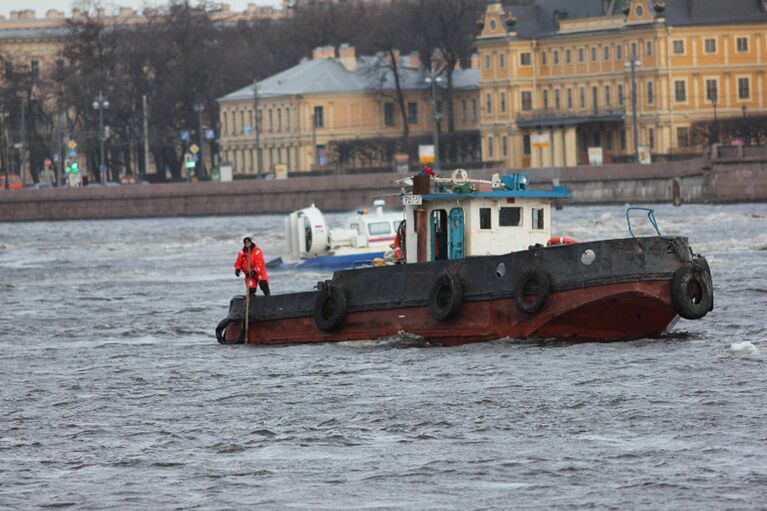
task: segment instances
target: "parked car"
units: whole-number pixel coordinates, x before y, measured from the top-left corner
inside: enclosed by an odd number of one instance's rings
[[[8,175],[8,190],[19,190],[24,188],[23,181],[19,175]],[[6,176],[1,174],[0,175],[0,189],[5,189],[6,183]]]

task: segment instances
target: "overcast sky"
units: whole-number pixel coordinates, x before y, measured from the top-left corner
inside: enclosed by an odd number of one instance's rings
[[[43,17],[46,11],[50,9],[56,9],[64,12],[69,16],[73,4],[73,0],[0,0],[0,14],[8,18],[11,10],[17,10],[32,9],[36,11],[37,17]],[[145,6],[163,5],[168,2],[153,0],[111,0],[102,2],[103,5],[108,6],[112,5],[117,6],[133,7],[139,9]],[[219,3],[226,3],[230,5],[233,10],[244,10],[248,3],[254,3],[257,5],[269,5],[277,7],[281,6],[281,0],[223,0]]]

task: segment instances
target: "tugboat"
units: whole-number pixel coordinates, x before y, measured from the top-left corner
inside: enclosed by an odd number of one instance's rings
[[[216,337],[221,344],[249,343],[258,344],[304,343],[377,339],[407,333],[422,337],[427,342],[448,346],[504,338],[547,338],[608,341],[659,337],[676,318],[700,319],[713,309],[713,285],[707,259],[693,253],[686,238],[661,236],[651,210],[647,214],[658,235],[635,238],[629,219],[629,238],[578,243],[571,239],[551,238],[551,203],[572,197],[564,187],[554,186],[549,190],[531,190],[527,174],[495,175],[491,181],[469,180],[465,171],[457,169],[450,178],[413,177],[411,189],[403,189],[401,197],[405,212],[405,228],[400,243],[403,248],[404,263],[334,272],[332,279],[317,283],[317,289],[281,295],[259,296],[250,302],[247,332],[243,296],[231,299],[228,316],[216,327]]]

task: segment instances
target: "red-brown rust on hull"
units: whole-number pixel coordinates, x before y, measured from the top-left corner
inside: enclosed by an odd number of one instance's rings
[[[320,331],[311,317],[264,321],[251,325],[247,343],[262,344],[310,343],[377,339],[406,332],[424,337],[427,341],[448,346],[504,338],[562,338],[604,340],[615,340],[659,336],[676,316],[670,297],[670,280],[657,280],[603,285],[556,292],[552,293],[543,309],[533,314],[520,313],[513,298],[507,298],[476,302],[464,302],[455,317],[445,322],[437,322],[431,316],[427,306],[349,313],[340,331],[328,333]],[[241,325],[233,324],[226,329],[226,339],[231,341],[240,337]]]

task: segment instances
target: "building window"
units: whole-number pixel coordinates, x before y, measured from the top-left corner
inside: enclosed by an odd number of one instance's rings
[[[315,128],[324,128],[324,106],[314,106],[314,117],[313,119]],[[271,122],[271,114],[270,116],[270,124]]]
[[[738,37],[736,40],[736,48],[737,52],[747,52],[748,50],[748,38],[746,37]]]
[[[500,107],[501,113],[505,113],[506,111],[506,93],[504,92],[500,92]]]
[[[613,134],[609,132],[606,134],[606,138],[607,150],[612,152],[613,148]]]
[[[686,97],[686,82],[683,80],[677,80],[674,82],[675,98],[675,102],[685,102],[687,98]]]
[[[716,79],[706,79],[706,99],[711,102],[716,103],[718,100],[718,83]]]
[[[286,125],[286,130],[290,132],[291,126],[291,116],[290,107],[287,107],[285,111]]]
[[[491,67],[491,58],[490,54],[486,54],[488,55],[485,55],[485,65],[486,69],[490,69]]]
[[[583,109],[584,107],[585,109],[585,88],[580,86],[579,91],[579,108]]]
[[[553,55],[553,63],[555,64],[559,64],[559,50],[554,50]]]
[[[529,134],[525,134],[524,136],[523,134],[523,154],[527,156],[531,155],[531,139]]]
[[[547,65],[547,60],[548,60],[546,51],[543,51],[541,54],[541,62],[543,66]]]
[[[501,138],[502,146],[502,155],[503,157],[507,157],[508,153],[508,145],[507,138],[508,137],[504,136]]]
[[[418,124],[418,106],[416,102],[408,102],[407,108],[408,116],[408,124]]]
[[[531,65],[531,55],[529,52],[525,52],[520,54],[520,61],[521,65],[527,66]]]
[[[544,89],[542,93],[543,101],[543,109],[548,109],[549,105],[549,91],[545,89]]]
[[[742,100],[750,99],[750,78],[738,78],[738,98]]]
[[[572,53],[570,49],[566,49],[565,52],[565,62],[568,64],[570,64],[572,60]]]
[[[464,98],[461,102],[462,108],[462,122],[465,124],[467,121],[467,103],[465,99]]]
[[[271,133],[274,129],[273,118],[273,112],[270,108],[268,111],[269,125],[269,130]]]
[[[578,48],[578,61],[579,63],[583,63],[585,60],[585,49],[583,48]]]
[[[672,43],[672,50],[673,54],[677,55],[681,55],[685,53],[685,47],[684,40],[674,40]]]
[[[492,94],[487,92],[486,97],[486,111],[487,115],[492,113]]]
[[[653,150],[655,149],[655,132],[654,128],[650,127],[649,129],[648,127],[648,144],[650,149]]]
[[[55,63],[56,67],[55,72],[55,79],[60,80],[64,78],[65,68],[65,61],[62,59],[57,59]]]
[[[631,49],[631,56],[633,57],[637,57],[638,55],[637,48],[637,44],[636,42],[632,42],[630,47]]]
[[[395,104],[388,102],[384,104],[384,122],[386,126],[394,126]]]
[[[649,80],[646,84],[646,88],[647,92],[646,91],[648,105],[652,105],[654,102],[654,82]]]
[[[223,119],[222,125],[223,131],[223,135],[228,135],[228,114],[225,110],[222,115]]]
[[[678,147],[689,147],[689,132],[687,127],[677,127],[677,143]]]
[[[491,208],[479,208],[479,216],[480,224],[479,228],[482,230],[487,230],[492,229],[491,214]]]
[[[651,41],[647,41],[646,44],[646,55],[648,56],[652,56],[653,54],[653,42]]]
[[[704,40],[704,52],[707,53],[715,53],[717,45],[716,44],[716,39],[712,38],[709,38]]]
[[[494,150],[493,137],[488,135],[487,139],[488,157],[493,159],[494,155]]]
[[[277,119],[277,131],[280,132],[282,131],[282,111],[279,107],[276,111]]]
[[[625,130],[621,130],[619,133],[619,138],[620,148],[621,152],[626,150],[626,134]]]
[[[596,48],[595,46],[591,48],[591,60],[592,62],[596,62],[597,60],[597,46]]]
[[[7,60],[4,64],[4,77],[6,81],[8,81],[12,80],[13,76],[13,66],[12,62],[8,61]]]
[[[521,107],[522,111],[532,111],[532,93],[529,91],[521,91]]]
[[[623,84],[618,84],[617,89],[617,98],[618,104],[619,106],[623,106],[625,101],[624,94],[624,88]]]
[[[591,93],[592,91],[592,99],[591,97],[592,104],[592,108],[595,113],[598,109],[598,89],[596,86],[592,86]]]
[[[611,104],[611,88],[609,85],[605,85],[604,87],[605,101],[605,106],[610,108]]]
[[[516,226],[520,226],[522,217],[521,213],[522,207],[501,207],[499,210],[499,226],[504,227]]]
[[[499,54],[499,67],[501,68],[505,68],[505,52],[504,54],[503,52]]]
[[[31,60],[31,70],[32,80],[39,80],[40,76],[40,72],[39,61],[35,60]]]
[[[240,111],[240,130],[243,134],[245,131],[245,113],[244,111]]]
[[[477,99],[473,97],[472,102],[472,119],[475,124],[478,120],[478,108]]]
[[[603,59],[604,61],[608,61],[610,57],[610,47],[608,46],[604,46],[603,51]]]
[[[560,111],[561,107],[561,94],[559,89],[555,89],[555,109]]]
[[[534,230],[544,230],[544,208],[531,208],[532,218],[532,224],[531,228]]]
[[[623,46],[620,44],[616,46],[616,60],[621,60],[623,57]]]
[[[567,92],[567,106],[568,110],[572,110],[573,106],[573,98],[572,89],[568,87]]]

